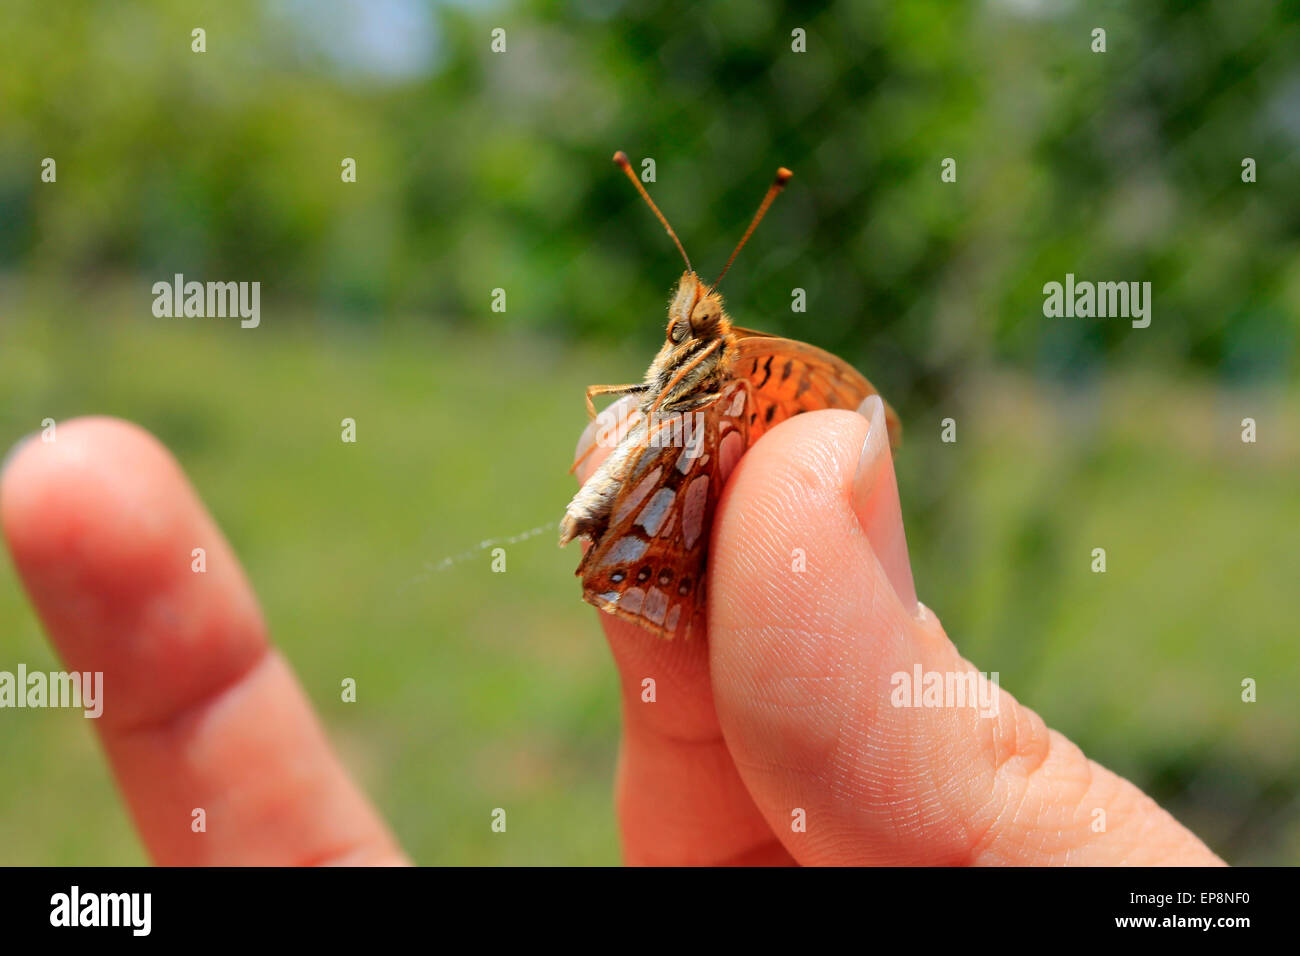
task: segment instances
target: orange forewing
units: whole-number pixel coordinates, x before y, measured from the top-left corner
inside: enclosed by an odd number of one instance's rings
[[[737,327],[732,327],[739,339],[739,353],[733,369],[733,376],[749,380],[754,387],[756,400],[753,441],[765,430],[785,419],[802,412],[829,408],[856,409],[864,399],[878,392],[868,380],[849,364],[832,354],[809,344]],[[884,407],[891,446],[897,448],[901,440],[901,421],[886,401]]]

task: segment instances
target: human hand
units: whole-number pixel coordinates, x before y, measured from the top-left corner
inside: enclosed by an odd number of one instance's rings
[[[405,862],[388,831],[338,763],[299,684],[283,658],[269,645],[260,608],[232,551],[170,454],[154,438],[130,423],[100,417],[60,422],[55,443],[30,442],[15,450],[0,479],[0,522],[16,568],[67,670],[103,672],[106,702],[95,727],[145,846],[155,863],[177,865],[393,864]],[[191,551],[206,548],[206,573],[193,573]],[[201,807],[206,815],[206,832],[192,832],[193,811]]]
[[[997,712],[988,717],[972,706],[898,707],[891,704],[893,674],[963,674],[976,669],[961,657],[933,613],[916,601],[882,406],[875,395],[856,413],[826,410],[798,416],[772,429],[740,460],[718,507],[710,550],[708,642],[670,642],[606,613],[599,615],[619,670],[623,695],[623,731],[616,788],[625,860],[637,864],[821,864],[1214,865],[1223,861],[1136,787],[1100,766],[1008,693],[993,686]],[[583,481],[609,450],[596,449],[578,475]],[[656,702],[642,702],[643,679],[656,680]],[[796,548],[806,556],[806,572],[791,571]],[[629,409],[626,400],[613,406],[615,416]],[[800,810],[807,830],[795,831]],[[591,443],[590,426],[578,447]]]
[[[867,441],[857,497],[850,491],[867,421],[846,412],[803,415],[773,431],[740,462],[717,516],[711,572],[710,641],[674,645],[602,614],[623,679],[625,722],[617,792],[628,862],[804,862],[1217,863],[1217,857],[1131,785],[1097,766],[1003,692],[995,719],[971,709],[899,709],[888,706],[888,675],[919,661],[927,671],[969,671],[929,611],[906,612],[913,599],[892,468],[884,441]],[[167,864],[404,863],[389,833],[334,758],[305,697],[284,661],[268,646],[260,609],[228,545],[167,451],[138,427],[110,419],[80,419],[60,425],[59,442],[19,448],[0,477],[0,521],[16,567],[68,670],[102,671],[112,695],[96,728],[144,842],[155,862]],[[208,573],[192,574],[189,555],[196,545],[208,549]],[[794,546],[809,555],[809,574],[786,572]],[[658,703],[641,704],[641,678],[658,680]],[[807,833],[791,833],[789,812],[797,806],[807,812]],[[202,806],[209,819],[207,833],[191,832],[192,811]],[[1107,811],[1107,832],[1092,833],[1093,809]]]

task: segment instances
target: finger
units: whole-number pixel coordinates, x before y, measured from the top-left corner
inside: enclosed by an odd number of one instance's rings
[[[984,702],[956,697],[956,686],[975,670],[960,656],[931,612],[915,603],[881,407],[877,399],[867,418],[844,412],[815,412],[781,424],[744,457],[733,475],[715,532],[709,628],[713,683],[722,728],[745,783],[773,829],[802,864],[1206,864],[1219,862],[1207,848],[1134,786],[1087,759],[1075,746],[990,681],[963,685],[987,693]],[[930,705],[909,690],[919,671],[922,688],[934,674],[953,690]]]
[[[154,861],[164,864],[295,864],[331,862],[395,862],[402,859],[385,828],[338,764],[300,688],[284,660],[268,647],[262,614],[232,551],[168,452],[139,427],[112,419],[92,418],[60,423],[54,443],[28,442],[9,462],[0,481],[0,521],[17,569],[50,638],[69,670],[103,673],[104,707],[95,724],[140,833]],[[205,572],[195,573],[196,548],[204,549]],[[194,831],[202,809],[205,830]]]
[[[630,622],[602,613],[598,614],[619,672],[623,706],[623,727],[615,790],[625,862],[640,865],[695,864],[790,864],[790,856],[773,835],[746,790],[723,741],[713,703],[706,642],[665,640]],[[577,475],[584,483],[621,439],[620,428],[635,405],[629,397],[611,405],[581,436],[575,456],[581,460]]]

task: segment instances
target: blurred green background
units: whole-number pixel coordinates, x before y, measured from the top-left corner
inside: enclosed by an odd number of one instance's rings
[[[276,635],[350,765],[419,863],[617,863],[611,790],[619,720],[616,681],[603,640],[551,527],[573,491],[567,471],[587,383],[638,380],[662,336],[666,297],[681,268],[672,245],[608,158],[617,148],[657,164],[651,190],[706,278],[720,268],[779,164],[797,174],[724,283],[733,319],[838,351],[868,374],[902,413],[907,437],[896,462],[918,589],[965,655],[1101,762],[1132,779],[1234,864],[1300,861],[1300,556],[1300,391],[1296,384],[1300,291],[1300,19],[1296,5],[1258,2],[717,3],[428,3],[405,0],[4,3],[0,53],[0,444],[39,428],[41,420],[104,412],[141,422],[174,450],[247,565]],[[67,711],[0,711],[0,864],[101,864],[144,861],[86,721]],[[234,319],[155,319],[151,286],[180,272],[190,279],[262,282],[261,327],[244,331]],[[1152,326],[1134,330],[1125,319],[1044,319],[1042,286],[1070,272],[1082,279],[1153,283]],[[0,669],[56,666],[7,561],[0,556]],[[492,574],[480,541],[544,529],[507,547],[508,573]],[[338,702],[343,677],[359,681],[358,703]],[[508,834],[490,833],[492,808],[508,809]],[[339,442],[341,418],[358,420],[357,444]],[[1091,573],[1092,548],[1107,549],[1108,573]],[[1242,679],[1258,680],[1259,702],[1241,703]],[[40,181],[43,158],[57,160],[57,183]],[[1257,420],[1258,442],[1240,441],[1244,417]],[[342,158],[356,159],[357,182],[340,181]],[[807,290],[808,312],[791,312],[793,288]],[[207,52],[191,52],[192,28],[206,29]],[[1106,29],[1106,53],[1091,52],[1093,28]],[[944,158],[956,159],[957,182],[940,181]],[[505,29],[506,52],[491,52],[491,29]],[[957,442],[939,440],[946,417],[957,421]],[[1242,182],[1243,158],[1256,160],[1258,181]],[[507,311],[490,310],[494,288],[507,290]],[[791,51],[793,29],[806,30],[806,52]]]

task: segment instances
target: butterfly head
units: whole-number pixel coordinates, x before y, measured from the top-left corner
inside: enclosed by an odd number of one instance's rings
[[[775,198],[793,175],[787,168],[780,168],[752,221],[712,286],[706,287],[692,267],[684,248],[668,221],[649,196],[625,153],[620,150],[613,157],[615,163],[619,166],[665,229],[681,254],[687,268],[680,281],[670,306],[666,342],[657,361],[675,352],[684,352],[700,343],[727,338],[731,332],[730,321],[723,310],[721,298],[715,290]]]
[[[688,271],[682,276],[669,308],[666,345],[670,348],[683,345],[692,339],[706,342],[726,335],[730,330],[730,321],[723,308],[721,296],[715,292],[710,292],[694,271]]]
[[[692,270],[682,276],[670,305],[665,341],[647,372],[648,405],[673,410],[687,406],[704,397],[718,394],[735,349],[735,339],[729,319],[723,309],[721,296],[710,291]]]
[[[665,342],[647,372],[645,381],[647,396],[644,407],[673,411],[698,407],[718,397],[736,350],[736,337],[716,289],[772,202],[793,175],[788,169],[780,168],[751,223],[712,286],[706,286],[694,270],[676,233],[649,196],[625,153],[618,151],[613,158],[662,225],[680,252],[687,268],[678,284],[670,306]]]

